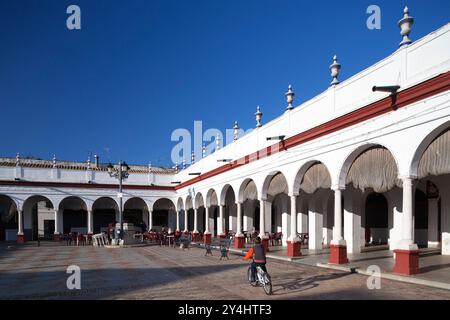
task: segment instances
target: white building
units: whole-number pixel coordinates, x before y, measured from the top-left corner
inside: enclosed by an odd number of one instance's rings
[[[142,218],[151,228],[157,225],[219,236],[229,229],[236,232],[235,247],[243,246],[242,231],[256,229],[264,238],[266,234],[281,231],[283,245],[288,247],[288,255],[298,255],[298,233],[309,233],[309,249],[318,249],[330,246],[330,263],[346,263],[348,253],[359,253],[364,246],[385,243],[395,252],[395,272],[409,274],[418,273],[418,247],[440,247],[443,255],[450,255],[450,23],[410,44],[404,31],[406,37],[399,48],[389,56],[341,83],[337,79],[340,66],[335,59],[330,68],[334,76],[331,86],[319,95],[293,108],[292,90],[287,91],[288,104],[283,114],[179,172],[170,169],[133,166],[124,187],[125,219],[134,220]],[[108,175],[106,168],[89,164],[16,159],[0,159],[0,206],[2,210],[0,236],[16,234],[19,241],[33,236],[33,230],[45,228],[44,222],[34,229],[33,211],[46,216],[42,221],[52,221],[47,212],[52,209],[56,236],[72,227],[85,228],[87,233],[96,232],[112,218],[118,207],[116,180]],[[408,31],[409,16],[406,12],[402,30]],[[383,86],[386,91],[373,90],[374,86]]]

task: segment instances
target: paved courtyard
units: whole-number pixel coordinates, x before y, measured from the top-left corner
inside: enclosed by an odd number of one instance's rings
[[[88,246],[84,247],[44,244],[40,247],[29,245],[22,246],[1,244],[0,249],[0,299],[239,299],[416,299],[450,299],[450,291],[382,279],[380,290],[368,290],[366,285],[367,277],[362,275],[269,259],[268,268],[273,280],[273,296],[267,297],[261,288],[252,288],[246,281],[247,262],[243,261],[241,256],[230,254],[230,259],[220,261],[218,251],[213,251],[214,256],[204,256],[204,250],[199,248],[182,249],[156,246],[111,249]],[[69,276],[66,272],[67,267],[73,264],[81,267],[81,290],[67,290],[66,281]]]

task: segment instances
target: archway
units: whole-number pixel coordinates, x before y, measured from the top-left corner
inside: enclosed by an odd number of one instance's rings
[[[24,232],[25,240],[30,241],[37,240],[37,238],[48,240],[53,240],[55,231],[55,210],[52,202],[46,197],[39,195],[33,195],[25,200],[23,206],[24,228]]]
[[[385,196],[380,193],[372,192],[366,197],[365,208],[365,242],[366,246],[388,244],[389,234],[388,223],[389,217],[388,206],[388,202]]]
[[[147,231],[147,227],[149,223],[148,213],[148,209],[147,205],[143,199],[138,197],[134,197],[127,200],[124,205],[124,221],[129,223],[133,223],[136,227],[140,227],[142,232]]]
[[[239,191],[239,200],[242,204],[243,211],[241,224],[243,228],[244,233],[248,233],[259,232],[260,224],[260,204],[258,198],[258,193],[257,188],[255,182],[251,179],[245,179],[241,185]]]
[[[209,209],[209,221],[206,223],[209,223],[209,229],[213,237],[216,237],[218,234],[218,223],[217,225],[219,214],[219,209],[218,205],[219,205],[217,194],[215,190],[213,189],[209,189],[206,195],[206,205]]]
[[[221,195],[221,201],[223,205],[223,220],[224,221],[220,222],[220,216],[219,219],[219,223],[222,223],[223,231],[226,235],[230,232],[237,232],[237,215],[236,198],[234,190],[231,185],[227,184],[222,190]],[[219,226],[219,230],[221,229]]]
[[[193,231],[194,227],[194,218],[193,201],[191,196],[190,195],[186,198],[185,207],[185,214],[187,215],[187,219],[185,231]]]
[[[169,199],[165,198],[161,198],[156,200],[153,206],[152,217],[152,222],[153,226],[152,226],[154,230],[162,230],[162,228],[174,230],[176,229],[176,209],[174,203]]]
[[[108,233],[109,231],[108,226],[110,225],[113,227],[115,227],[116,222],[119,221],[118,216],[119,210],[117,202],[113,199],[109,197],[102,197],[94,201],[92,208],[93,212],[93,232],[96,233],[104,232]]]
[[[64,234],[68,234],[72,232],[78,232],[76,233],[86,234],[88,233],[87,226],[87,206],[85,202],[80,198],[75,196],[70,196],[63,199],[59,205],[59,209],[62,210],[62,229]]]
[[[4,195],[0,195],[0,241],[16,241],[18,230],[17,207],[16,203],[8,196]]]

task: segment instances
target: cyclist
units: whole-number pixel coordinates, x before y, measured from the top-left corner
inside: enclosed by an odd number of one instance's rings
[[[254,243],[255,243],[253,247],[249,250],[244,258],[244,260],[248,260],[252,258],[253,260],[251,266],[251,281],[254,283],[256,280],[256,270],[257,266],[260,266],[264,272],[267,272],[266,265],[266,254],[265,249],[261,242],[261,238],[259,236],[255,238]]]

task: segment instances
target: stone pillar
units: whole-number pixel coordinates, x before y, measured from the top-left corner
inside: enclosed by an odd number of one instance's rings
[[[179,232],[180,230],[180,219],[181,209],[180,211],[176,211],[176,231]]]
[[[187,233],[189,232],[188,227],[188,211],[186,208],[184,211],[184,232]]]
[[[322,242],[323,236],[322,238],[323,218],[322,213],[318,212],[317,208],[310,208],[309,213],[309,249],[314,250],[318,250],[322,249]]]
[[[238,202],[236,202],[237,212],[237,229],[235,237],[234,246],[236,249],[243,248],[245,248],[245,239],[243,234],[242,233],[241,220],[242,222],[242,203]]]
[[[338,188],[334,188],[334,219],[333,238],[330,245],[330,250],[329,263],[336,264],[343,264],[348,263],[347,253],[346,248],[346,243],[343,238],[342,231],[342,190]]]
[[[393,272],[408,275],[416,274],[419,273],[419,253],[417,245],[414,241],[413,206],[414,196],[413,181],[411,177],[403,177],[402,179],[403,185],[402,218],[403,225],[402,227],[401,238],[399,242],[398,249],[394,250],[395,264]]]
[[[18,217],[18,228],[17,239],[17,243],[24,243],[25,241],[24,231],[23,218],[23,210],[18,209],[20,210],[17,211]]]
[[[439,205],[438,198],[429,198],[428,201],[428,247],[431,248],[438,248],[439,246],[438,217]]]
[[[60,211],[57,209],[55,210],[54,211],[54,216],[55,226],[54,235],[53,237],[54,241],[60,241],[60,236],[59,219],[59,215]]]
[[[148,230],[154,229],[153,228],[153,211],[149,209],[148,214],[148,219],[149,221],[148,226]]]
[[[291,225],[289,240],[288,238],[287,245],[287,254],[290,258],[291,257],[301,256],[301,244],[300,240],[297,236],[297,196],[295,195],[291,195],[290,198],[291,205],[290,216],[290,227]]]
[[[262,241],[263,246],[266,248],[266,251],[269,251],[269,240],[267,236],[265,234],[265,225],[266,207],[268,204],[266,200],[262,200],[261,198],[260,203],[260,237]]]
[[[193,237],[192,241],[197,242],[199,241],[198,221],[198,208],[194,208],[194,224]]]
[[[87,211],[87,224],[88,234],[93,234],[93,213],[92,209],[91,209]]]
[[[205,223],[206,223],[204,235],[204,243],[206,244],[210,244],[211,242],[211,234],[209,228],[209,207],[206,207],[205,205]]]
[[[217,224],[218,230],[218,237],[221,238],[225,237],[224,228],[224,207],[223,205],[219,205],[219,213],[218,220],[219,220]]]
[[[441,197],[441,255],[450,255],[450,186],[445,189],[440,187]]]

